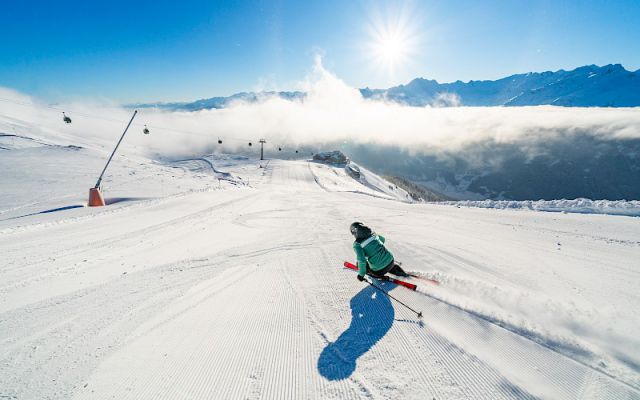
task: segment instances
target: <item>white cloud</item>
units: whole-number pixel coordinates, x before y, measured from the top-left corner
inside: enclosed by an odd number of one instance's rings
[[[226,109],[191,112],[171,112],[152,109],[141,109],[133,129],[141,131],[143,124],[148,124],[152,132],[152,136],[133,135],[127,140],[153,151],[167,154],[188,152],[199,153],[214,148],[219,137],[223,139],[227,151],[246,148],[246,142],[264,138],[272,145],[293,146],[306,145],[321,148],[323,144],[346,141],[398,146],[416,153],[428,148],[454,151],[472,143],[488,140],[499,142],[543,140],[573,132],[588,132],[603,138],[640,138],[640,108],[571,108],[548,106],[520,107],[412,107],[379,100],[364,100],[358,90],[349,86],[324,68],[318,59],[308,78],[300,83],[300,89],[309,93],[304,101],[289,101],[275,97],[265,98],[256,103],[236,102]],[[109,144],[115,140],[128,120],[132,111],[109,104],[83,101],[54,106],[67,111],[74,121],[70,126],[63,125],[60,110],[51,110],[39,101],[9,89],[0,89],[0,97],[31,105],[27,106],[0,101],[0,115],[18,120],[23,120],[43,131],[51,130],[63,132],[85,142],[89,139],[97,139]],[[442,101],[455,102],[456,97],[446,96]],[[95,115],[106,119],[95,119]]]

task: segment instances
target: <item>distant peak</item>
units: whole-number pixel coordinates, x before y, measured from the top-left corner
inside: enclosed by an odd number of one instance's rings
[[[410,81],[407,85],[408,86],[409,86],[417,84],[438,84],[438,82],[439,81],[430,79],[419,77]]]
[[[626,70],[621,64],[617,63],[618,64],[609,64],[604,67],[603,68],[626,71]]]

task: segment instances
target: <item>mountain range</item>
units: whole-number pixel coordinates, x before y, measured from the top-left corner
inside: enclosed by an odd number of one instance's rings
[[[515,74],[501,79],[463,82],[440,83],[435,80],[417,78],[406,84],[384,89],[374,89],[368,88],[359,89],[363,97],[369,99],[382,99],[417,107],[430,106],[517,106],[552,105],[570,107],[633,107],[640,106],[640,70],[629,71],[619,64],[610,64],[605,66],[587,65],[568,71],[564,70]],[[237,101],[255,102],[272,97],[278,97],[288,100],[304,101],[306,93],[299,91],[243,92],[225,97],[215,97],[188,102],[134,104],[135,107],[153,107],[170,110],[189,111],[224,108]]]
[[[600,67],[593,65],[585,66],[569,71],[562,70],[551,72],[517,74],[493,81],[489,80],[464,82],[440,83],[434,80],[419,78],[413,80],[407,84],[385,89],[360,89],[365,98],[381,98],[414,106],[438,105],[443,106],[457,105],[474,106],[520,106],[551,105],[571,107],[631,107],[640,106],[640,70],[634,72],[628,71],[619,63]]]

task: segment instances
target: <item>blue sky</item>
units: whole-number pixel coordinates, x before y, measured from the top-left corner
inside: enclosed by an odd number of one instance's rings
[[[629,70],[640,69],[640,1],[353,1],[333,0],[313,1],[145,1],[24,1],[4,2],[0,21],[0,85],[38,96],[51,101],[87,97],[106,98],[122,102],[191,100],[252,90],[293,90],[311,69],[315,55],[320,54],[326,67],[351,86],[387,87],[407,82],[418,76],[445,82],[454,80],[493,79],[519,72],[568,69],[587,64],[621,63]],[[381,60],[379,43],[393,31],[395,47],[402,46],[404,56],[381,56],[394,58],[392,70],[387,60]]]

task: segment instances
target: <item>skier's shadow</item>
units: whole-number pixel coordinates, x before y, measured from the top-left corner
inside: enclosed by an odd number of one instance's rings
[[[321,375],[332,381],[346,379],[355,371],[357,359],[374,346],[390,329],[394,321],[394,309],[388,297],[379,292],[369,285],[351,299],[350,305],[352,313],[352,319],[349,328],[340,335],[336,341],[327,345],[320,354],[317,365]],[[389,282],[375,282],[387,291],[392,290],[397,286]]]

